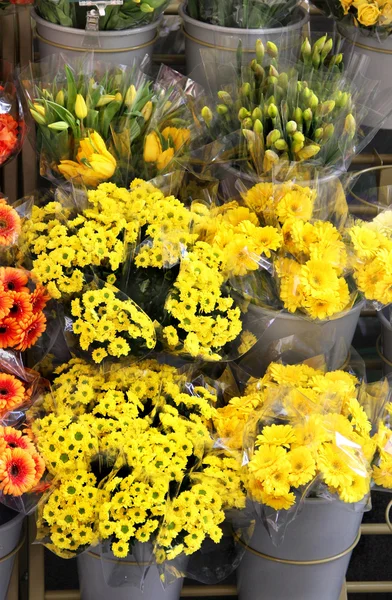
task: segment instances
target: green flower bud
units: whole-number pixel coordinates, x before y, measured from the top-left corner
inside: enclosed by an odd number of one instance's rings
[[[281,134],[279,130],[275,129],[274,128],[267,136],[266,141],[266,145],[267,147],[271,147],[277,140],[281,138]]]
[[[251,86],[249,82],[247,82],[243,84],[241,90],[241,94],[246,97],[250,96],[251,92]]]
[[[277,78],[279,77],[279,73],[276,68],[272,65],[271,65],[269,69],[269,75]]]
[[[295,107],[297,108],[294,110],[293,118],[296,122],[297,124],[301,124],[303,119],[303,115],[302,111],[299,107]]]
[[[256,107],[253,111],[252,113],[252,117],[253,121],[257,120],[261,120],[263,118],[263,114],[261,109],[260,107]]]
[[[338,54],[333,56],[332,57],[330,61],[330,66],[339,66],[341,63],[343,59],[343,54],[341,53]]]
[[[278,114],[278,110],[275,104],[270,104],[268,108],[268,115],[271,119],[276,118]]]
[[[265,153],[263,163],[263,167],[264,171],[269,171],[275,164],[279,163],[279,157],[275,152],[271,150],[267,150]]]
[[[208,126],[210,125],[213,119],[213,114],[209,107],[207,106],[206,106],[202,108],[201,115],[203,119],[207,125]]]
[[[280,74],[278,78],[278,85],[285,89],[287,88],[289,79],[287,73],[284,72]]]
[[[309,99],[309,101],[308,103],[310,108],[313,110],[318,107],[319,101],[317,97],[314,93],[312,93]]]
[[[324,131],[322,127],[318,128],[317,128],[314,133],[314,139],[317,141],[321,139],[322,139],[323,135],[324,135]]]
[[[261,65],[257,65],[254,71],[255,75],[255,77],[261,80],[263,79],[265,75],[265,71]]]
[[[300,151],[304,146],[304,142],[298,141],[293,141],[291,145],[292,152],[296,153]]]
[[[300,132],[298,131],[293,134],[293,140],[296,142],[304,142],[305,140],[305,136]]]
[[[270,75],[267,79],[268,86],[269,85],[275,86],[276,85],[278,81],[277,77],[271,76]]]
[[[57,121],[59,122],[52,123],[48,125],[48,128],[54,130],[59,131],[63,131],[68,129],[69,127],[68,123],[67,123],[64,121]]]
[[[334,110],[335,106],[335,101],[331,100],[321,103],[318,107],[318,108],[317,112],[319,116],[325,116],[329,114]]]
[[[333,42],[332,38],[331,38],[327,40],[321,52],[321,59],[323,63],[324,61],[327,56],[331,51],[333,47]]]
[[[244,107],[243,107],[239,110],[238,115],[238,119],[241,121],[246,118],[251,116],[251,114],[249,110],[248,110]]]
[[[264,46],[261,39],[258,39],[256,42],[256,59],[259,64],[262,64],[264,56],[265,51]]]
[[[338,97],[336,101],[336,105],[340,108],[342,108],[346,106],[348,102],[349,98],[349,94],[346,92],[343,93],[341,92],[339,97]]]
[[[321,63],[321,58],[320,54],[318,50],[314,50],[312,56],[312,64],[315,69],[318,69]]]
[[[154,12],[154,8],[147,3],[144,2],[140,4],[139,7],[141,11],[141,12],[146,13],[150,13]]]
[[[304,88],[302,92],[302,95],[304,99],[308,99],[312,96],[312,92],[309,88],[305,87]]]
[[[286,125],[286,132],[289,134],[294,134],[297,130],[298,126],[296,121],[294,120],[290,120]]]
[[[225,91],[219,91],[218,94],[219,99],[220,99],[225,105],[230,106],[233,104],[233,101],[229,93]]]
[[[313,52],[316,50],[320,54],[323,49],[327,40],[327,35],[324,35],[315,42],[313,46]]]
[[[311,121],[313,117],[312,109],[308,108],[303,111],[303,119],[306,121]]]
[[[266,46],[266,50],[270,57],[275,58],[277,58],[278,54],[278,49],[276,45],[272,42],[268,41]]]
[[[248,117],[243,120],[241,125],[243,129],[249,129],[249,130],[253,129],[253,123],[252,119]]]
[[[47,99],[48,100],[52,101],[53,99],[53,97],[51,93],[47,89],[43,89],[42,92],[43,97]]]
[[[304,59],[307,59],[311,57],[312,52],[312,48],[308,38],[306,37],[305,41],[302,44],[301,49],[301,53]]]
[[[334,125],[331,123],[330,123],[324,128],[323,137],[323,141],[327,141],[333,136],[334,132]]]
[[[223,104],[218,104],[216,108],[218,114],[222,116],[227,114],[228,112],[228,108],[227,106]]]
[[[258,119],[256,119],[253,126],[253,131],[257,134],[261,136],[263,133],[263,127],[262,122]]]
[[[282,151],[288,151],[288,146],[287,142],[283,139],[280,139],[275,142],[274,146],[277,150]]]

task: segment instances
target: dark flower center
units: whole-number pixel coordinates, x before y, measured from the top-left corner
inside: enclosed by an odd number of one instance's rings
[[[18,476],[19,472],[19,467],[16,465],[12,465],[12,466],[10,470],[11,475],[14,477]]]
[[[8,390],[6,388],[2,388],[1,390],[0,388],[0,395],[8,395]]]

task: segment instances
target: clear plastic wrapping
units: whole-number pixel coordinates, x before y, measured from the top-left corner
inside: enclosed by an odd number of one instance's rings
[[[17,92],[16,85],[13,75],[13,68],[11,64],[0,59],[0,166],[4,166],[8,162],[17,156],[22,147],[26,131],[23,109]]]

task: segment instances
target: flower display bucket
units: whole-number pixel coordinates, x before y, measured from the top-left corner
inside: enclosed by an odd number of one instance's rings
[[[338,600],[340,595],[352,551],[359,539],[359,532],[363,514],[361,510],[355,511],[352,505],[345,505],[339,501],[331,501],[320,499],[307,499],[294,521],[288,525],[283,542],[279,547],[274,546],[262,522],[258,518],[254,533],[246,549],[244,557],[237,571],[238,600],[277,600]]]
[[[284,34],[284,49],[280,48],[280,58],[289,58],[294,48],[296,48],[301,37],[302,31],[309,21],[309,14],[302,7],[298,7],[296,12],[292,16],[290,26],[265,29],[247,29],[224,27],[209,24],[189,17],[184,6],[179,6],[179,12],[184,24],[186,62],[188,74],[192,74],[201,85],[207,88],[205,77],[200,67],[202,60],[200,51],[206,49],[215,49],[221,52],[221,56],[226,57],[227,62],[236,60],[236,53],[240,40],[242,44],[243,53],[254,53],[257,39],[261,39],[265,43],[270,40],[278,45]]]
[[[391,323],[389,319],[390,307],[386,307],[376,313],[380,321],[381,325],[381,335],[378,341],[377,345],[377,349],[383,361],[383,370],[385,375],[392,372],[392,327]]]
[[[144,583],[143,591],[136,586],[137,582],[142,578],[143,569],[133,561],[131,556],[125,561],[113,558],[110,566],[114,580],[116,577],[116,569],[126,566],[126,574],[122,579],[128,578],[130,584],[133,581],[134,585],[126,585],[126,580],[121,587],[112,587],[107,584],[104,574],[103,562],[95,547],[94,552],[86,552],[77,558],[80,584],[81,600],[179,600],[184,579],[179,579],[165,588],[162,587],[158,570],[156,566],[147,567]]]
[[[244,329],[253,332],[259,340],[251,350],[238,360],[238,364],[248,373],[255,377],[262,377],[270,363],[281,359],[287,364],[295,364],[319,355],[325,355],[327,359],[328,369],[333,370],[342,368],[347,359],[350,348],[364,302],[359,302],[351,309],[338,318],[321,321],[315,321],[283,311],[275,311],[250,304],[244,318]]]
[[[378,40],[376,36],[371,36],[363,35],[358,28],[352,27],[348,28],[337,24],[339,33],[353,44],[355,51],[366,56],[369,61],[367,68],[367,73],[370,79],[380,82],[379,91],[389,89],[392,76],[392,36],[387,37],[386,39]],[[392,116],[388,116],[383,125],[383,129],[392,129]],[[372,126],[378,124],[369,116],[364,122],[365,125]],[[346,61],[350,58],[351,50],[347,44],[344,51]]]
[[[142,60],[147,54],[151,57],[154,43],[157,37],[157,29],[159,25],[159,21],[141,27],[124,30],[106,31],[95,32],[53,24],[43,19],[33,10],[32,15],[36,25],[36,33],[38,44],[39,55],[41,59],[54,54],[62,54],[71,59],[82,55],[93,50],[95,55],[101,60],[118,64],[129,65]]]
[[[0,600],[6,600],[7,596],[7,592],[14,564],[15,558],[21,544],[21,535],[24,517],[24,514],[17,514],[13,518],[6,523],[0,526]]]

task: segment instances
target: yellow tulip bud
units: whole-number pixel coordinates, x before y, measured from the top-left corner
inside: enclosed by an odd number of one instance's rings
[[[252,120],[258,120],[262,119],[263,115],[262,110],[261,111],[260,107],[257,107],[253,110],[252,115]]]
[[[344,126],[344,131],[347,135],[350,140],[354,137],[356,129],[356,122],[354,117],[351,113],[346,116]]]
[[[131,107],[133,104],[135,100],[137,93],[135,86],[131,84],[128,89],[126,93],[124,102],[127,107]]]
[[[263,167],[264,171],[270,171],[273,166],[278,163],[279,163],[279,157],[275,152],[271,150],[267,150],[265,153],[263,163]]]
[[[63,90],[60,90],[57,94],[55,100],[56,103],[64,107],[65,101],[65,99]]]
[[[271,119],[276,118],[278,114],[278,110],[275,104],[270,104],[268,108],[268,115]]]
[[[122,102],[123,98],[121,93],[119,92],[115,94],[115,100],[119,102]]]
[[[33,106],[35,111],[39,114],[44,117],[46,116],[46,112],[44,106],[41,105],[37,103],[34,103]]]
[[[323,139],[324,141],[328,141],[332,136],[334,132],[334,125],[331,123],[329,123],[324,129],[323,135]]]
[[[144,162],[156,162],[162,153],[162,146],[159,138],[155,131],[147,135],[145,139],[144,154]]]
[[[239,110],[238,115],[238,119],[241,121],[246,118],[251,116],[251,113],[244,107],[243,107]]]
[[[46,120],[42,115],[35,110],[34,109],[30,109],[30,112],[32,116],[37,123],[41,125],[46,125]]]
[[[331,100],[321,103],[318,107],[318,108],[317,112],[319,116],[325,116],[332,112],[334,110],[335,106],[335,101]]]
[[[280,139],[275,142],[274,146],[277,150],[282,151],[288,151],[288,147],[287,143],[284,139]]]
[[[141,112],[142,115],[146,123],[150,118],[152,113],[153,107],[153,105],[152,101],[148,101],[143,108]]]
[[[64,121],[57,121],[59,122],[52,123],[48,125],[48,128],[54,130],[59,131],[63,131],[68,129],[69,127],[68,123],[67,123]]]
[[[78,119],[82,120],[87,116],[88,112],[87,106],[84,98],[81,94],[77,94],[75,104],[75,113],[78,118]]]
[[[253,131],[260,136],[263,132],[263,127],[262,122],[258,119],[256,119],[253,126]]]

